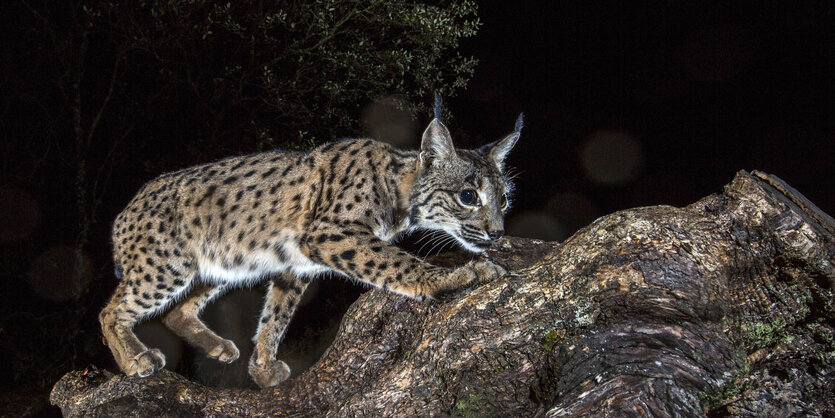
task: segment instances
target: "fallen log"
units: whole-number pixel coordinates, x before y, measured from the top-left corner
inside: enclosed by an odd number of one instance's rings
[[[67,416],[87,415],[180,416],[201,415],[270,416],[415,416],[438,415],[474,416],[679,415],[835,415],[835,301],[835,222],[780,179],[760,172],[740,172],[724,190],[683,208],[660,206],[630,209],[602,217],[561,244],[508,237],[488,256],[510,272],[505,276],[447,301],[422,303],[376,289],[362,295],[347,312],[334,342],[314,367],[276,387],[264,390],[211,388],[199,385],[165,369],[143,380],[94,368],[67,373],[53,388],[50,399]],[[435,262],[460,262],[469,256],[453,254]]]

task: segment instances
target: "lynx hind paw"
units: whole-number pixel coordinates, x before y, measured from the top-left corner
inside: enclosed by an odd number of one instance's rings
[[[216,359],[224,363],[230,363],[234,361],[239,358],[240,353],[234,342],[224,339],[214,348],[207,353],[208,357]]]
[[[133,358],[128,366],[128,370],[125,371],[127,375],[132,376],[147,377],[165,366],[165,357],[159,349],[149,349],[137,355]]]
[[[291,371],[288,365],[284,361],[276,360],[270,365],[262,365],[252,360],[249,365],[249,373],[251,377],[260,388],[274,387],[288,378],[290,377]]]

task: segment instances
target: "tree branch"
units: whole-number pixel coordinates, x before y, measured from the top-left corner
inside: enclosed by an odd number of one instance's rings
[[[801,414],[823,416],[835,414],[833,397],[835,301],[831,284],[835,273],[835,241],[831,219],[803,210],[803,197],[771,175],[740,172],[721,194],[711,195],[685,208],[658,206],[621,211],[597,220],[561,244],[509,238],[488,255],[511,273],[446,302],[422,303],[378,290],[365,293],[346,313],[335,341],[315,366],[280,386],[260,391],[246,389],[224,390],[204,387],[166,370],[141,380],[94,369],[66,374],[54,387],[50,400],[67,415],[117,415],[129,412],[143,417],[164,414],[357,416],[492,415],[550,416],[653,415],[685,415],[757,413],[768,415]],[[461,262],[469,256],[450,254],[433,262]]]

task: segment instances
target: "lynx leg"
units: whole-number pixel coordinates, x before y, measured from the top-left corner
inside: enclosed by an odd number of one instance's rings
[[[128,375],[138,375],[142,378],[165,366],[165,358],[159,350],[155,349],[149,350],[136,336],[132,330],[138,319],[137,315],[128,312],[122,300],[121,294],[123,285],[120,288],[99,316],[104,337],[120,369]]]
[[[230,340],[222,338],[206,326],[204,322],[199,319],[199,315],[205,305],[226,291],[227,287],[223,285],[215,286],[202,284],[195,287],[187,297],[172,308],[162,319],[164,324],[187,342],[204,350],[209,358],[214,358],[225,363],[229,363],[239,358],[239,351],[235,344]]]
[[[249,363],[249,374],[261,388],[274,386],[287,379],[290,374],[290,369],[286,363],[276,358],[277,347],[283,338],[287,326],[309,281],[307,278],[294,278],[287,273],[274,277],[270,283],[260,321],[258,330],[254,338],[255,348]]]
[[[154,315],[165,308],[170,300],[175,297],[175,293],[168,294],[157,299],[142,290],[139,277],[131,278],[136,275],[127,275],[118,287],[114,295],[99,315],[100,322],[105,340],[121,370],[128,375],[148,376],[165,365],[165,358],[159,349],[148,349],[136,336],[133,331],[133,327],[138,321]]]

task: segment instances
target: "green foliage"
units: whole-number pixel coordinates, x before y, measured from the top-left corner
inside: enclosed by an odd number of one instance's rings
[[[430,97],[435,90],[447,97],[466,84],[477,64],[474,58],[461,56],[455,51],[461,38],[473,36],[480,25],[473,0],[441,2],[319,0],[269,3],[242,1],[221,3],[190,0],[148,0],[136,3],[96,2],[85,9],[93,27],[114,37],[115,42],[135,52],[152,89],[183,95],[211,123],[204,135],[225,140],[243,135],[257,137],[259,146],[289,144],[298,148],[335,137],[359,134],[358,116],[364,104],[387,94],[401,94],[419,109],[428,111]]]
[[[722,383],[720,387],[714,390],[707,390],[699,393],[699,398],[702,403],[702,407],[707,410],[718,408],[724,401],[737,397],[748,389],[748,383],[746,383],[746,378],[750,372],[750,364],[744,354],[739,360],[739,368],[731,378]]]
[[[547,351],[552,351],[555,347],[557,343],[565,334],[565,330],[553,330],[545,335],[545,341],[543,345]]]
[[[818,318],[812,322],[805,324],[806,328],[813,332],[815,339],[819,341],[825,345],[829,349],[835,349],[835,333],[831,328],[824,326],[825,322],[822,318]]]
[[[711,392],[703,392],[698,395],[702,403],[702,407],[708,410],[721,406],[724,401],[734,398],[743,392],[743,387],[738,384],[736,380],[729,380],[722,385],[718,390]]]
[[[784,319],[779,318],[770,323],[757,322],[749,323],[746,338],[746,344],[755,349],[769,347],[781,343],[789,343],[794,339],[786,330],[787,324]]]
[[[456,402],[452,411],[452,415],[456,417],[464,417],[469,418],[489,416],[493,415],[494,412],[492,407],[482,394],[472,393]]]

